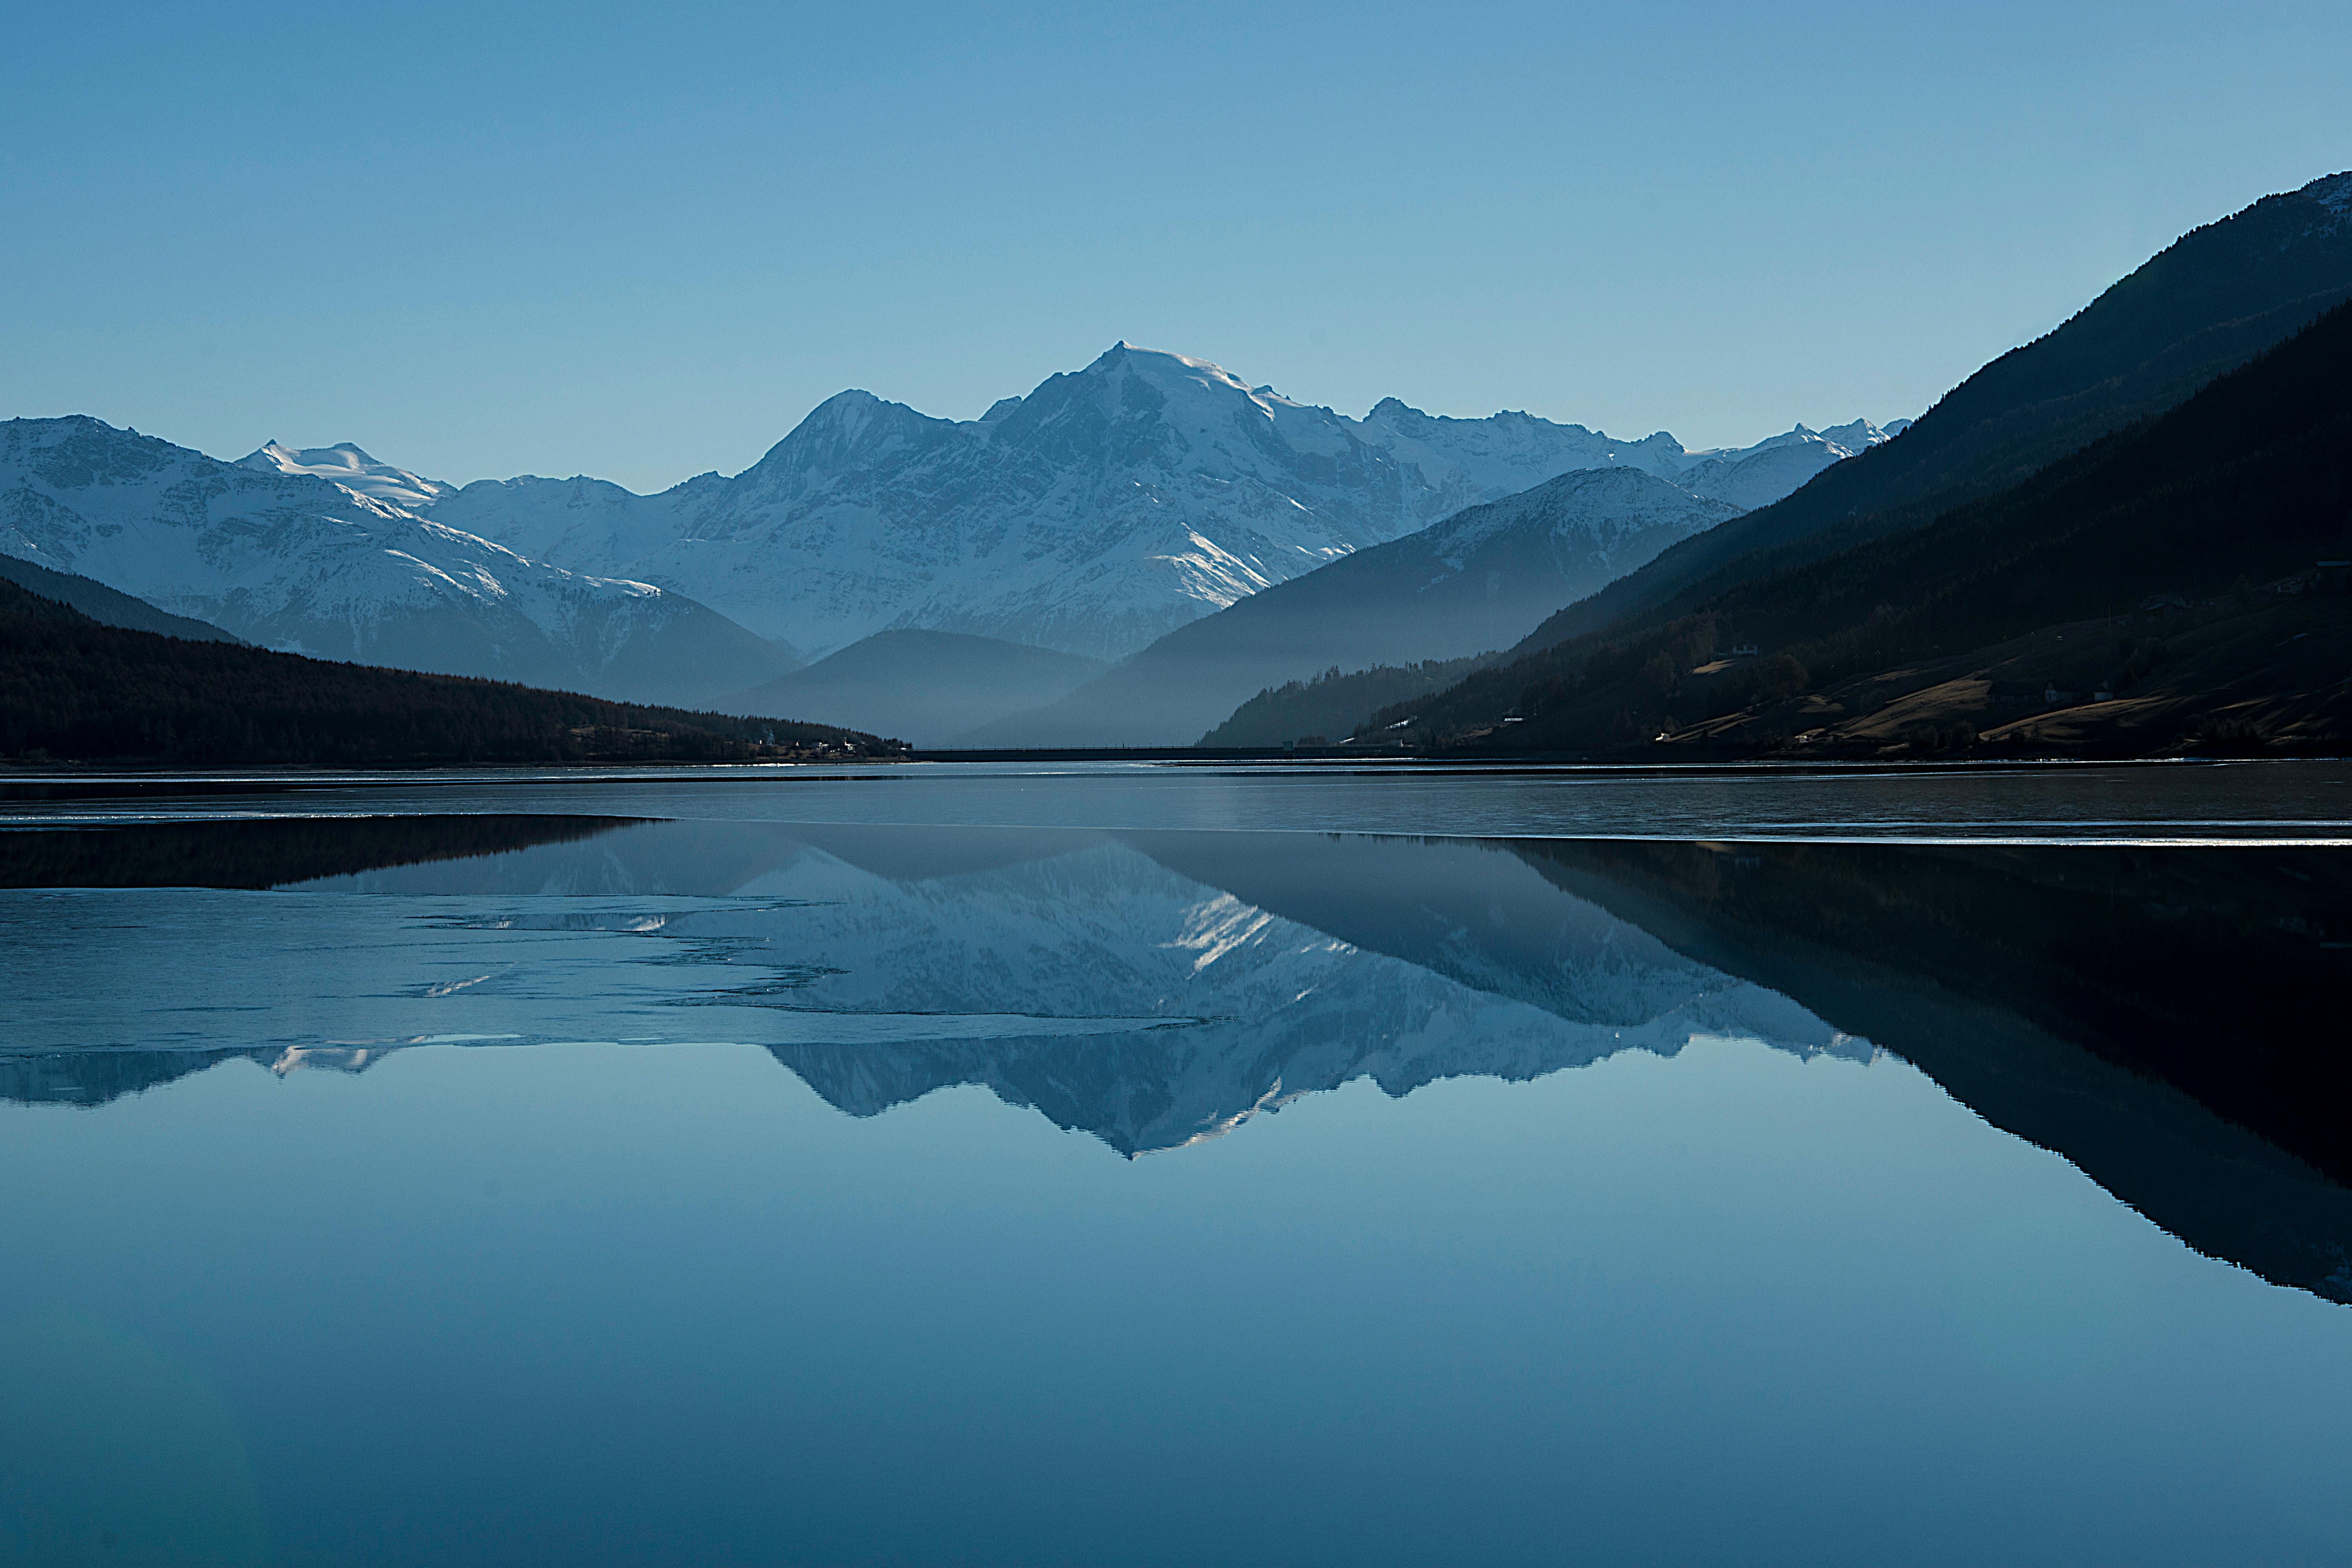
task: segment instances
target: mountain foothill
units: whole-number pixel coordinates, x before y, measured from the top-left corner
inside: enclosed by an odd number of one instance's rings
[[[2189,233],[2046,335],[1984,365],[1916,419],[1796,428],[1748,447],[1693,451],[1664,431],[1630,440],[1522,413],[1450,418],[1387,397],[1359,419],[1253,384],[1210,362],[1124,344],[968,420],[940,419],[855,389],[827,399],[749,468],[644,495],[588,476],[446,482],[376,459],[360,446],[264,446],[230,462],[85,416],[0,422],[0,612],[10,704],[0,754],[118,760],[335,762],[898,752],[880,735],[940,749],[1211,746],[1692,760],[2340,751],[2352,692],[2346,386],[2352,386],[2352,175],[2335,174]]]

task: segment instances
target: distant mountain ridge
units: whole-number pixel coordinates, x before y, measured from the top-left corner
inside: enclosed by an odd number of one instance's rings
[[[296,466],[231,464],[85,416],[0,423],[0,553],[92,579],[178,615],[199,618],[267,648],[422,670],[505,679],[625,700],[698,700],[792,666],[793,655],[688,598],[645,584],[581,574],[545,565]]]
[[[889,628],[964,632],[1103,659],[1125,658],[1177,627],[1351,552],[1407,535],[1454,513],[1581,468],[1633,467],[1740,507],[1777,495],[1887,435],[1864,420],[1821,434],[1800,428],[1749,448],[1691,453],[1664,432],[1632,442],[1514,412],[1472,421],[1431,416],[1388,398],[1360,421],[1248,384],[1213,363],[1119,343],[1084,369],[1050,377],[1025,396],[1003,398],[977,421],[940,420],[856,390],[826,400],[751,468],[730,479],[709,473],[650,497],[594,479],[483,480],[434,498],[424,514],[541,560],[670,586],[795,647],[822,652]]]
[[[1568,472],[1616,468],[1680,487],[1729,512],[1887,438],[1866,420],[1816,433],[1802,426],[1748,448],[1691,452],[1664,432],[1633,442],[1514,412],[1473,420],[1427,415],[1391,397],[1359,421],[1248,386],[1213,363],[1124,345],[965,423],[934,419],[858,391],[831,397],[750,469],[730,479],[709,473],[651,498],[593,479],[484,480],[460,488],[380,460],[353,442],[299,448],[274,440],[231,464],[85,418],[14,422],[0,454],[0,552],[70,572],[279,650],[588,690],[616,699],[702,704],[796,667],[794,646],[842,647],[881,631],[934,630],[1104,660],[1323,565]],[[968,670],[907,668],[911,688],[971,687]],[[1412,660],[1440,651],[1390,638],[1376,657]],[[1599,582],[1587,573],[1542,590],[1570,595]],[[1186,715],[1179,742],[1223,715]],[[965,728],[1003,711],[975,706]]]

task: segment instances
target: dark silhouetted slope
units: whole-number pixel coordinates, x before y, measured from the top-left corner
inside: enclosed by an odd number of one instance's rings
[[[813,752],[882,754],[890,749],[873,737],[821,725],[644,707],[470,678],[443,677],[320,661],[220,642],[190,641],[100,624],[69,606],[0,582],[0,758],[223,764],[282,763],[402,766],[457,762],[554,762],[601,759],[735,761]]]
[[[1250,748],[1343,742],[1375,711],[1444,689],[1501,656],[1491,653],[1451,660],[1433,660],[1401,666],[1381,665],[1357,671],[1343,671],[1335,667],[1311,680],[1293,681],[1260,691],[1198,742],[1209,748]]]
[[[100,624],[195,641],[241,642],[233,635],[207,622],[164,612],[146,601],[111,588],[90,578],[57,571],[0,553],[0,581],[10,582],[39,596],[68,605]]]
[[[2352,294],[2352,174],[2338,174],[2259,203],[2181,237],[2047,335],[1995,360],[1960,384],[1895,439],[1833,466],[1792,495],[1666,552],[1649,565],[1545,621],[1515,652],[1529,651],[1576,637],[1664,618],[1738,580],[1797,564],[1862,539],[1918,525],[1960,502],[1996,492],[2127,424],[2173,407],[2220,374],[2287,338]]]
[[[2335,674],[2272,657],[2305,639],[2323,651],[2340,635],[2341,573],[2315,566],[2352,552],[2352,307],[2341,308],[2164,416],[2112,436],[2000,495],[1950,511],[1929,524],[1714,594],[1687,615],[1635,635],[1562,645],[1475,675],[1421,709],[1417,726],[1441,736],[1487,729],[1486,745],[1578,752],[1619,750],[1728,715],[1747,731],[1706,732],[1753,749],[1855,718],[1854,679],[1871,679],[1874,706],[1977,672],[1978,697],[1995,700],[2000,663],[2038,636],[2062,662],[2031,666],[2033,681],[2136,702],[2141,684],[2160,685],[2170,642],[2204,639],[2199,682],[2241,704],[2260,699],[2238,677],[2264,667],[2281,700],[2311,697],[2323,677],[2333,698],[2283,707],[2309,740],[2352,718],[2352,690]],[[1715,656],[1731,645],[1756,645],[1761,657],[1726,663]],[[2231,639],[2225,624],[2254,616],[2260,636]],[[2142,751],[2182,739],[2142,735]],[[1524,722],[1490,729],[1514,708]]]

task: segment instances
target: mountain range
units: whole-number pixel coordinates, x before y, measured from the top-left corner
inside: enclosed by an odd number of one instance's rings
[[[1128,657],[1174,628],[1356,551],[1401,538],[1459,511],[1577,468],[1622,465],[1695,484],[1697,493],[1744,506],[1783,492],[1885,434],[1864,420],[1822,434],[1800,428],[1750,448],[1692,453],[1663,432],[1632,442],[1513,412],[1474,420],[1432,416],[1387,398],[1360,421],[1248,384],[1214,363],[1118,343],[1079,372],[1057,374],[971,421],[940,420],[856,390],[829,398],[751,468],[730,479],[708,474],[651,497],[592,479],[484,480],[431,499],[425,515],[542,560],[662,584],[711,605],[756,631],[819,653],[888,628],[965,632],[1108,661]]]
[[[1630,441],[1515,412],[1458,420],[1385,398],[1359,420],[1250,384],[1209,362],[1122,344],[968,421],[940,420],[856,390],[829,398],[750,468],[644,497],[592,478],[446,483],[377,459],[354,443],[303,449],[273,441],[232,464],[81,416],[0,426],[0,553],[97,583],[268,648],[677,703],[926,700],[906,710],[908,727],[992,745],[1187,744],[1256,699],[1316,679],[1313,710],[1435,743],[1599,745],[1589,721],[1562,730],[1564,679],[1622,745],[1691,722],[1698,692],[1786,702],[1819,685],[1791,675],[1687,687],[1715,651],[1687,635],[1696,616],[1739,647],[1763,636],[1815,645],[1836,629],[1783,615],[1795,575],[1952,518],[2177,407],[2352,297],[2352,174],[2272,197],[2182,237],[2051,333],[1972,374],[1917,422],[1796,429],[1748,448],[1692,452],[1664,432]],[[1900,568],[1872,557],[1885,613],[1936,597],[1932,551]],[[882,633],[894,637],[794,685],[801,654],[842,655]],[[2205,525],[2221,555],[2242,542],[2218,512]],[[1475,664],[1453,689],[1423,684],[1464,658]],[[1046,656],[1116,666],[1070,689],[1087,667]]]
[[[1705,503],[1692,516],[1728,517],[1888,437],[1865,420],[1818,432],[1801,426],[1747,448],[1691,451],[1663,432],[1633,442],[1514,412],[1475,420],[1430,416],[1391,397],[1359,420],[1249,385],[1212,363],[1119,344],[1080,371],[1055,376],[972,421],[944,421],[855,390],[829,398],[752,467],[731,479],[708,473],[653,497],[586,477],[446,483],[377,459],[355,443],[298,448],[273,440],[232,464],[88,418],[13,421],[0,443],[0,552],[84,576],[278,650],[572,688],[623,699],[704,704],[885,630],[949,632],[1108,662],[1265,589],[1570,471],[1611,467],[1657,478]],[[1587,571],[1532,590],[1540,597],[1593,585]],[[1623,569],[1646,554],[1599,548],[1584,553]]]
[[[793,666],[793,654],[688,598],[643,583],[587,575],[552,567],[310,472],[230,463],[85,416],[0,423],[0,553],[89,579],[269,649],[415,669],[490,677],[623,699],[697,700]]]

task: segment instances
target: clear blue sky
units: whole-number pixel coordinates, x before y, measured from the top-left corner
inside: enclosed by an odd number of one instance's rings
[[[2184,229],[2352,163],[2352,5],[341,5],[213,4],[12,6],[0,31],[0,416],[84,412],[232,458],[271,437],[308,446],[346,439],[437,478],[593,472],[643,489],[748,465],[824,395],[851,385],[957,418],[1126,340],[1214,359],[1253,382],[1357,415],[1383,395],[1454,415],[1517,407],[1631,437],[1666,427],[1692,446],[1747,442],[1790,425],[1913,414],[1988,357],[2044,331]]]

